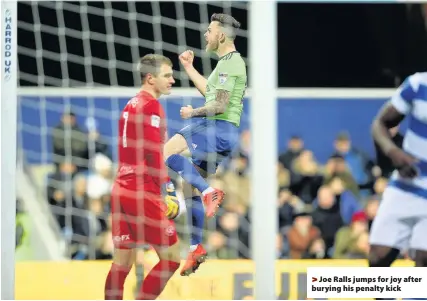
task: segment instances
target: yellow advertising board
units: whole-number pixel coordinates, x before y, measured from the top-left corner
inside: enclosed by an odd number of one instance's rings
[[[103,299],[104,281],[111,265],[110,261],[70,261],[66,262],[20,262],[16,264],[16,299],[21,300],[25,299],[42,300],[84,300]],[[253,285],[252,280],[252,274],[254,270],[253,262],[248,260],[209,260],[201,266],[197,273],[187,277],[180,277],[178,271],[173,277],[159,299],[198,300],[232,300],[251,299]],[[279,299],[306,299],[306,267],[349,267],[366,266],[367,262],[363,260],[277,260],[276,281],[277,294]],[[136,281],[134,272],[132,270],[126,281],[124,299],[133,300],[133,291]],[[413,266],[412,261],[398,261],[394,266]],[[157,261],[152,256],[145,259],[153,266]]]

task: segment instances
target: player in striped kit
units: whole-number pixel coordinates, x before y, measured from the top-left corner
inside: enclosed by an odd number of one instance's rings
[[[389,102],[385,104],[374,121],[372,128],[372,134],[374,139],[385,153],[389,156],[396,168],[392,175],[388,186],[385,191],[376,217],[373,223],[370,235],[371,248],[369,258],[369,266],[374,267],[386,267],[390,266],[402,250],[409,249],[415,252],[414,259],[417,267],[427,267],[427,241],[426,237],[427,229],[427,72],[423,73],[416,73],[408,77],[395,93]],[[388,130],[400,124],[406,116],[409,120],[409,126],[406,132],[402,149],[398,148],[393,142]]]

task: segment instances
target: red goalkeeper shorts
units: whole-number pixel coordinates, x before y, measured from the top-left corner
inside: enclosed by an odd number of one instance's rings
[[[173,220],[169,220],[165,215],[167,207],[160,196],[149,192],[139,191],[122,187],[119,184],[115,183],[112,190],[111,201],[112,223],[112,235],[115,248],[122,249],[137,248],[139,245],[148,244],[155,246],[173,246],[178,240],[175,224]]]

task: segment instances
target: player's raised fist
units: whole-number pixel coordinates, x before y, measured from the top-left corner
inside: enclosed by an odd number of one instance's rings
[[[193,109],[191,105],[189,105],[185,107],[181,107],[180,114],[181,118],[186,119],[188,119],[192,117],[192,115]]]
[[[179,59],[182,65],[185,67],[191,66],[193,64],[194,56],[194,52],[190,50],[185,50],[179,57]]]

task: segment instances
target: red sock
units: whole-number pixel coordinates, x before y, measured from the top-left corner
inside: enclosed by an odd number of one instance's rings
[[[110,270],[106,279],[105,286],[105,300],[122,300],[123,296],[124,284],[127,276],[131,268],[129,267],[117,265],[113,263],[111,266]]]
[[[164,260],[158,262],[148,274],[146,278],[144,279],[139,298],[137,299],[144,300],[155,300],[161,293],[165,287],[167,282],[173,275],[175,271],[179,268],[180,264],[176,262]]]

